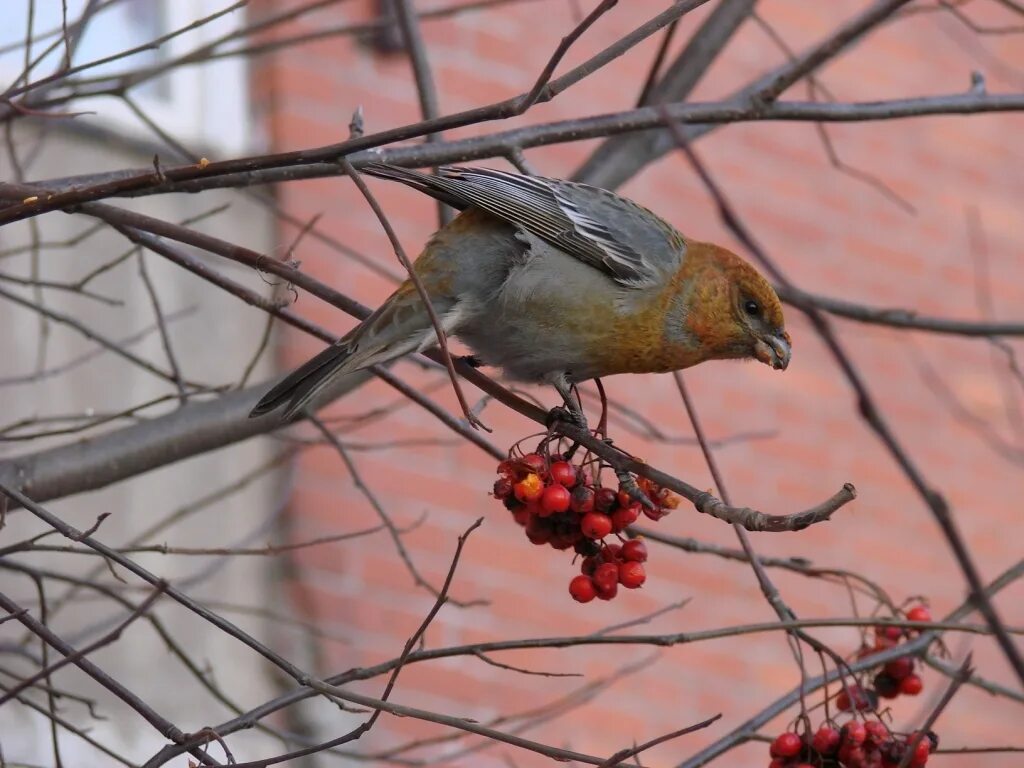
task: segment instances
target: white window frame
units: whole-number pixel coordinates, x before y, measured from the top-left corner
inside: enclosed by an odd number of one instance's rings
[[[231,156],[254,149],[255,132],[250,115],[250,93],[247,61],[241,55],[177,68],[160,77],[168,84],[167,100],[129,90],[129,95],[146,115],[164,131],[187,148],[198,152]],[[163,141],[151,128],[144,124],[121,99],[114,97],[93,97],[64,107],[68,111],[87,109],[96,113],[75,118],[136,140],[163,145]],[[219,37],[245,23],[244,7],[213,20],[185,35],[173,38],[160,46],[170,60]],[[162,5],[169,32],[230,6],[233,0],[147,0]],[[24,0],[0,0],[0,2],[24,2]]]

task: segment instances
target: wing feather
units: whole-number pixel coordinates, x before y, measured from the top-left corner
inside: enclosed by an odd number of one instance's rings
[[[607,274],[623,286],[640,287],[658,285],[668,272],[675,272],[685,249],[685,239],[669,225],[646,209],[605,190],[555,179],[529,176],[482,168],[441,167],[436,176],[380,163],[369,163],[361,169],[368,174],[400,181],[459,208],[476,207],[522,228],[581,261]]]

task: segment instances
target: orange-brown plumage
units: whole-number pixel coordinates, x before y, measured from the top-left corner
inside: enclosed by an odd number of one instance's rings
[[[776,331],[787,344],[791,341],[785,330],[782,306],[773,288],[749,263],[725,248],[709,243],[696,243],[691,254],[696,257],[686,279],[695,286],[688,323],[695,336],[700,338],[705,359],[729,358],[746,356],[753,334],[759,329],[751,326],[737,310],[746,301],[753,301],[760,307],[759,326],[762,331]],[[683,272],[688,270],[684,263]]]
[[[745,261],[725,248],[709,243],[688,241],[685,258],[673,277],[658,289],[650,290],[635,312],[613,319],[600,319],[601,311],[592,304],[577,310],[565,321],[567,329],[580,336],[588,355],[598,362],[604,374],[662,372],[687,368],[708,360],[756,356],[757,339],[751,335],[751,329],[738,309],[746,299],[756,301],[761,308],[765,328],[785,331],[781,304],[771,285]],[[678,302],[685,308],[683,326],[688,333],[681,338],[674,338],[665,322]],[[786,333],[783,341],[790,342]]]

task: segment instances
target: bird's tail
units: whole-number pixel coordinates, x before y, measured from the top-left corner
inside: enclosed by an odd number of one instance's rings
[[[308,405],[337,377],[379,363],[384,363],[416,350],[421,351],[433,342],[435,335],[429,315],[411,281],[407,280],[371,315],[359,326],[338,342],[324,350],[298,368],[269,390],[250,412],[250,417],[266,414],[287,403],[284,418],[289,419]],[[412,170],[380,163],[369,163],[361,168],[362,172],[381,178],[401,182],[461,209],[466,207],[466,202],[449,196],[438,178]],[[431,295],[431,302],[447,334],[457,322],[456,301],[437,285],[431,285],[430,274],[420,275]]]
[[[414,351],[421,351],[432,344],[436,337],[429,315],[411,281],[407,280],[371,315],[342,339],[321,352],[295,370],[268,391],[250,412],[250,417],[266,414],[287,403],[283,418],[290,419],[309,404],[336,378],[376,364],[385,363]],[[442,327],[446,333],[452,330],[457,321],[456,302],[449,297],[431,293],[431,303],[440,318]]]
[[[289,403],[283,418],[289,419],[315,397],[333,377],[351,355],[351,350],[347,345],[333,344],[322,351],[295,370],[268,391],[259,401],[249,414],[250,418],[262,415],[275,410],[283,404]]]

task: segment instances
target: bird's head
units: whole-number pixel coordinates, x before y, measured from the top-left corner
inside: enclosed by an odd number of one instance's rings
[[[688,249],[687,260],[694,259],[695,280],[686,325],[706,349],[708,358],[753,358],[779,370],[787,369],[791,354],[791,338],[786,330],[781,303],[774,289],[756,269],[731,251],[711,244],[695,243]]]

